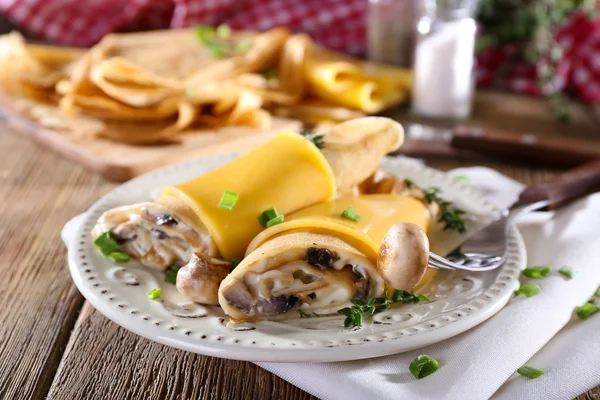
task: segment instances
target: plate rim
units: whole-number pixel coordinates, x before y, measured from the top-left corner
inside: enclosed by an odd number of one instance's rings
[[[196,164],[206,162],[206,158],[226,161],[228,157],[235,158],[237,154],[198,158],[152,171],[119,186],[106,194],[93,204],[83,216],[78,226],[71,226],[73,233],[69,239],[65,240],[68,248],[68,264],[71,275],[77,287],[85,298],[106,317],[120,326],[150,340],[179,349],[205,355],[231,359],[259,362],[327,362],[355,360],[383,356],[412,350],[439,342],[457,335],[480,324],[495,314],[505,306],[518,286],[518,278],[503,283],[503,288],[494,288],[496,300],[479,309],[478,311],[444,325],[416,334],[378,340],[328,347],[324,346],[288,348],[274,346],[271,351],[265,347],[253,347],[209,340],[200,341],[182,330],[167,330],[159,325],[159,321],[152,321],[148,318],[133,318],[124,306],[107,301],[92,283],[94,276],[85,276],[92,269],[90,264],[76,247],[89,245],[90,217],[112,197],[118,196],[120,192],[134,188],[144,181],[163,174],[174,174],[182,168],[189,168]],[[501,211],[489,202],[482,193],[462,183],[451,181],[446,173],[416,163],[412,160],[395,157],[387,159],[390,163],[401,164],[402,168],[414,169],[429,173],[432,177],[443,180],[455,189],[470,198],[488,206],[496,212]],[[510,229],[513,251],[518,256],[515,264],[519,272],[525,267],[526,255],[524,243],[518,228],[514,226]],[[502,271],[486,291],[478,296],[482,296],[498,283]],[[400,337],[404,340],[401,350],[393,342]]]

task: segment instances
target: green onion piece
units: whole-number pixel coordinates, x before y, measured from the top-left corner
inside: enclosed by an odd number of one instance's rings
[[[232,264],[231,270],[235,269],[239,264],[240,264],[241,260],[236,258],[232,258],[231,262]]]
[[[110,253],[107,257],[108,259],[114,263],[118,264],[119,263],[124,263],[129,261],[130,260],[130,256],[126,253],[118,251],[117,251]]]
[[[359,270],[358,270],[356,265],[353,265],[352,268],[352,272],[357,275],[360,279],[364,279],[366,278],[363,273]]]
[[[599,297],[600,297],[600,287],[598,287],[598,288],[594,294],[594,296]]]
[[[569,279],[571,279],[573,278],[573,274],[574,272],[572,268],[568,266],[563,266],[558,272],[564,276]]]
[[[231,35],[231,29],[228,25],[224,24],[220,24],[216,29],[216,33],[218,37],[224,39],[228,39]]]
[[[148,297],[152,300],[155,300],[159,298],[161,296],[162,290],[157,288],[151,290],[147,293]]]
[[[515,292],[516,297],[517,296],[521,294],[522,294],[529,298],[534,296],[537,295],[542,292],[542,290],[540,286],[536,284],[532,283],[530,283],[523,286]]]
[[[360,221],[360,217],[351,206],[342,212],[341,216],[344,218],[352,220],[356,222],[358,222]]]
[[[516,371],[521,375],[524,376],[530,379],[535,379],[544,374],[544,371],[540,369],[535,368],[535,367],[528,366],[524,366],[520,368]]]
[[[552,268],[548,266],[536,266],[534,267],[529,267],[524,270],[523,273],[526,277],[532,278],[539,279],[546,277],[552,272]]]
[[[104,257],[108,257],[112,253],[116,251],[120,250],[120,246],[109,231],[107,231],[98,236],[94,241],[94,245],[101,253]]]
[[[269,220],[266,225],[267,227],[271,227],[275,225],[277,225],[283,222],[284,221],[284,217],[283,215],[279,215]]]
[[[586,302],[583,306],[577,309],[577,315],[580,319],[584,320],[597,313],[600,311],[600,308],[595,305],[594,303],[590,302]]]
[[[462,182],[467,184],[471,182],[470,181],[469,177],[468,177],[464,175],[457,175],[456,177],[455,175],[453,179],[457,182]]]
[[[225,191],[222,196],[220,201],[218,205],[218,208],[222,208],[230,210],[232,210],[238,201],[239,197],[239,194],[235,192],[229,191]]]
[[[423,295],[418,295],[417,298],[419,302],[430,302],[431,300],[427,297]]]
[[[252,42],[248,40],[242,40],[235,45],[235,52],[237,52],[239,54],[243,54],[250,50],[252,46]]]
[[[263,227],[267,227],[267,223],[271,220],[279,216],[275,208],[271,207],[262,212],[258,217],[259,222]]]
[[[411,362],[409,369],[412,375],[417,379],[421,379],[434,373],[438,370],[439,364],[436,360],[426,355],[420,355]]]
[[[415,185],[413,181],[410,179],[406,178],[404,179],[404,183],[406,187],[406,188],[410,189],[414,187]]]
[[[170,266],[166,271],[165,282],[173,284],[176,284],[176,280],[178,272],[181,268],[182,267],[176,266]]]

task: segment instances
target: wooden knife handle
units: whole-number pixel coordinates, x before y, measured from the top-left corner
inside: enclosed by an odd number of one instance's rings
[[[600,142],[562,137],[539,137],[529,134],[518,134],[497,130],[483,129],[475,127],[461,126],[454,129],[454,135],[451,143],[453,147],[468,150],[473,150],[487,155],[533,163],[541,163],[558,167],[573,167],[600,157]]]
[[[517,205],[523,205],[544,200],[549,200],[552,204],[546,209],[556,209],[584,196],[600,190],[600,159],[596,159],[581,166],[568,171],[560,175],[551,181],[527,187],[521,194]]]

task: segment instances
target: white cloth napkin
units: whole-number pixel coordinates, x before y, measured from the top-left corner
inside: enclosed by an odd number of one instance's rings
[[[588,301],[600,284],[600,194],[595,194],[554,213],[537,213],[527,216],[519,224],[528,252],[528,265],[551,265],[555,272],[544,279],[534,281],[543,288],[543,293],[531,298],[520,296],[512,299],[504,309],[484,323],[460,335],[437,344],[406,353],[378,358],[348,362],[297,364],[275,363],[257,363],[262,367],[321,399],[486,399],[494,396],[511,399],[565,399],[572,398],[600,384],[600,313],[582,321],[573,316],[573,310]],[[466,175],[473,185],[484,190],[495,203],[504,208],[516,199],[522,185],[486,167],[454,170],[453,175]],[[420,354],[427,354],[440,362],[440,368],[436,373],[420,380],[415,379],[408,370],[410,362]],[[534,380],[517,375],[515,370],[526,364],[544,370],[546,374]],[[575,269],[574,279],[568,280],[556,272],[564,264]]]

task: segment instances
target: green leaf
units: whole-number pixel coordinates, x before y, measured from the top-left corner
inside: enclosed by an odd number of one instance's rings
[[[407,178],[404,179],[404,183],[406,187],[406,188],[410,189],[414,187],[415,185],[413,181]]]
[[[240,264],[241,260],[236,258],[232,258],[231,263],[232,263],[231,270],[232,271]]]
[[[155,300],[159,298],[161,296],[162,290],[158,288],[157,288],[150,290],[147,294],[148,296],[151,300]]]
[[[577,315],[580,319],[584,320],[599,312],[600,308],[595,305],[594,303],[590,302],[586,302],[583,306],[577,309]]]
[[[417,297],[419,302],[430,302],[431,300],[427,297],[423,295],[418,295],[418,297]]]
[[[440,364],[436,360],[429,356],[425,355],[420,355],[412,361],[409,367],[409,370],[414,377],[418,379],[421,379],[434,373],[438,370]]]
[[[122,263],[128,262],[130,260],[130,256],[126,253],[118,251],[117,251],[110,253],[107,257],[110,261],[117,264]]]
[[[533,267],[529,267],[524,270],[523,273],[526,277],[537,279],[545,278],[546,277],[552,273],[552,268],[548,266],[535,266]]]
[[[524,366],[520,368],[516,371],[521,375],[524,376],[530,379],[535,379],[544,374],[544,371],[540,369],[535,368],[535,367],[528,366]]]
[[[300,134],[313,142],[313,143],[317,148],[321,149],[325,148],[324,135],[318,135],[314,132],[309,130],[302,130],[298,133]]]
[[[301,320],[303,318],[309,318],[311,317],[310,314],[308,314],[302,311],[303,310],[298,310],[298,312],[300,316]]]
[[[365,275],[359,270],[357,265],[353,265],[352,268],[352,272],[356,275],[361,279],[366,279]]]
[[[574,271],[571,267],[567,266],[563,266],[558,272],[564,276],[569,279],[572,279],[573,277]]]
[[[541,293],[542,291],[541,287],[539,285],[532,283],[530,283],[523,286],[515,292],[516,297],[517,296],[522,294],[529,298],[537,295]]]
[[[166,271],[165,282],[173,284],[176,284],[176,280],[178,272],[181,268],[182,267],[176,266],[170,266]]]

